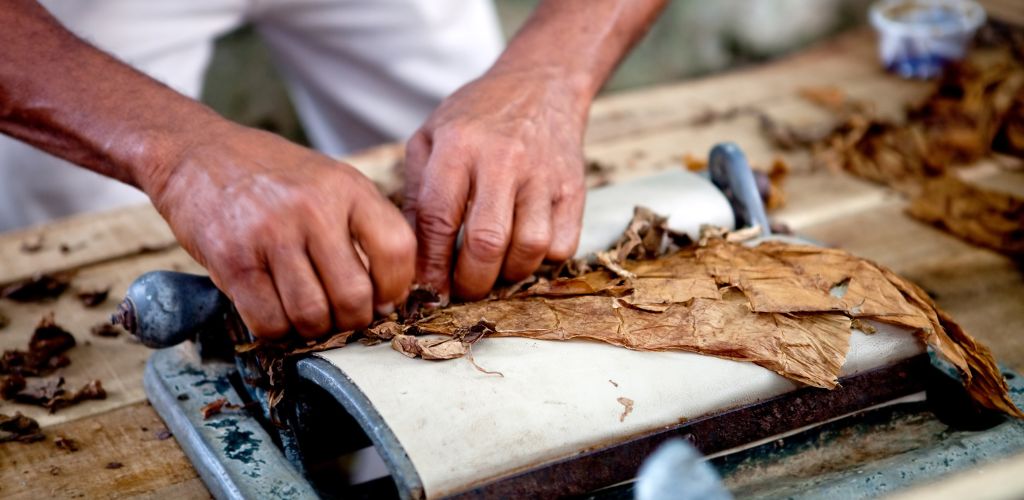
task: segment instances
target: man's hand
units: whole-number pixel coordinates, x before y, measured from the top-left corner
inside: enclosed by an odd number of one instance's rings
[[[372,320],[374,307],[385,315],[407,295],[414,273],[415,239],[398,210],[379,193],[373,183],[353,168],[271,134],[223,122],[206,131],[209,137],[191,145],[157,177],[143,183],[158,209],[167,219],[183,247],[209,271],[212,279],[231,299],[248,327],[259,337],[279,338],[293,329],[307,338],[364,326]]]
[[[462,243],[454,270],[454,292],[462,298],[475,299],[487,294],[499,276],[513,282],[531,275],[544,259],[565,260],[572,256],[578,243],[584,198],[582,142],[586,111],[576,91],[568,87],[564,80],[528,71],[495,72],[467,85],[445,100],[407,145],[405,213],[415,227],[419,243],[417,278],[446,292],[457,236],[464,223]]]
[[[151,198],[188,252],[208,269],[215,283],[230,296],[248,327],[258,336],[275,339],[292,330],[308,337],[365,326],[372,320],[374,307],[385,313],[405,296],[414,275],[415,239],[398,210],[382,197],[373,184],[351,167],[270,134],[229,123],[206,107],[179,94],[82,42],[62,27],[34,0],[9,0],[0,12],[0,107],[0,130],[79,165],[139,187]]]
[[[418,240],[417,281],[435,286],[443,293],[449,291],[449,276],[454,276],[453,292],[462,298],[475,299],[486,295],[500,276],[512,282],[529,276],[544,259],[563,260],[573,256],[578,242],[584,201],[582,141],[590,103],[624,53],[638,40],[664,5],[665,0],[547,0],[542,2],[496,63],[485,75],[450,96],[408,143],[406,157],[406,217],[414,224]],[[462,244],[452,269],[460,229]]]

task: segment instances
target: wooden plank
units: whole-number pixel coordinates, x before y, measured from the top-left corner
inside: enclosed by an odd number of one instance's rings
[[[0,401],[0,412],[9,413],[19,411],[36,419],[45,427],[107,411],[144,400],[145,396],[142,389],[142,370],[151,350],[134,341],[127,334],[114,338],[97,337],[89,333],[91,326],[107,321],[130,283],[139,275],[149,270],[167,269],[201,273],[203,269],[178,247],[163,251],[98,264],[80,270],[72,282],[72,289],[54,302],[22,304],[0,299],[0,309],[12,322],[0,332],[0,350],[25,348],[36,324],[42,316],[50,312],[54,312],[56,321],[76,337],[77,345],[68,352],[72,364],[58,373],[66,379],[68,386],[76,388],[93,379],[100,379],[108,393],[107,400],[85,402],[50,415],[42,408]],[[111,286],[110,299],[96,308],[85,308],[75,296],[74,288],[90,288]]]
[[[174,439],[158,439],[157,432],[167,428],[147,403],[135,403],[91,418],[57,425],[45,429],[47,441],[29,444],[11,442],[0,444],[0,497],[31,500],[43,498],[209,498],[209,494]],[[68,452],[57,448],[52,442],[58,436],[72,439],[79,445],[79,452]],[[121,463],[122,467],[114,469],[106,467],[111,462]]]
[[[128,207],[101,213],[86,213],[59,220],[47,225],[0,234],[0,285],[27,278],[36,273],[46,273],[76,268],[156,249],[163,249],[176,243],[170,229],[153,207],[144,205]],[[38,252],[27,252],[21,248],[23,243],[35,241],[42,236],[43,245]],[[68,251],[62,252],[61,245],[66,245]]]

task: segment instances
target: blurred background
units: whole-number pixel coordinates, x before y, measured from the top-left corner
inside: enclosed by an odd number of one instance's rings
[[[645,38],[624,62],[604,90],[608,92],[698,76],[780,56],[863,22],[871,0],[672,0],[667,9]],[[273,131],[300,143],[306,143],[299,121],[291,107],[287,93],[272,64],[269,53],[251,28],[243,27],[219,40],[207,77],[202,99],[225,116],[241,123]],[[506,38],[511,37],[528,16],[538,0],[495,0]]]

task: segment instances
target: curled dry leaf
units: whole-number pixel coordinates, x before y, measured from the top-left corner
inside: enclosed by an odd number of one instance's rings
[[[965,61],[951,67],[937,83],[929,97],[908,111],[904,120],[893,122],[880,118],[869,103],[829,96],[826,91],[802,92],[804,97],[834,112],[837,117],[837,125],[823,137],[794,145],[812,150],[817,162],[891,187],[912,197],[909,214],[940,227],[970,242],[1012,255],[1024,254],[1024,197],[972,185],[956,176],[955,166],[969,164],[997,150],[1020,156],[1024,153],[1024,63],[1004,46],[999,50],[977,50]]]
[[[98,400],[105,399],[107,394],[99,380],[93,380],[88,382],[76,391],[68,391],[65,387],[65,381],[63,377],[34,381],[27,384],[10,398],[16,402],[44,407],[51,413],[55,413],[61,409],[74,405],[87,400]]]
[[[68,288],[70,281],[70,274],[38,274],[28,279],[8,285],[0,289],[0,298],[6,299],[18,302],[36,302],[55,299],[61,295]]]
[[[20,412],[16,412],[12,417],[4,414],[0,414],[0,443],[11,441],[17,441],[25,443],[29,443],[43,440],[45,438],[38,424],[34,419],[24,416]]]
[[[75,339],[71,334],[55,323],[53,314],[51,313],[42,318],[36,328],[30,340],[27,351],[17,350],[8,350],[3,352],[0,358],[0,374],[27,376],[42,376],[51,373],[57,369],[68,365],[70,361],[63,353],[76,345]]]
[[[201,408],[200,412],[204,420],[228,411],[235,411],[243,409],[245,406],[229,402],[226,398],[222,397],[212,401]],[[169,431],[167,437],[171,437]],[[165,438],[160,438],[158,435],[158,439],[167,439]]]
[[[96,307],[105,302],[109,295],[111,288],[109,287],[102,288],[78,290],[76,294],[77,297],[83,305],[88,308]]]

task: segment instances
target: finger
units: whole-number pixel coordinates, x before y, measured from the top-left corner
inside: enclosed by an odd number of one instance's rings
[[[316,338],[328,332],[332,325],[331,314],[320,280],[314,270],[304,247],[293,244],[275,245],[268,256],[269,266],[280,301],[291,325],[301,336],[308,338]]]
[[[350,217],[349,226],[358,245],[363,251],[368,262],[368,266],[373,285],[373,301],[376,308],[385,315],[390,313],[394,303],[404,298],[411,286],[415,271],[416,243],[412,230],[398,211],[384,200],[362,203],[356,206]]]
[[[364,327],[372,321],[373,288],[371,280],[354,247],[345,226],[340,224],[335,224],[330,228],[322,226],[307,239],[307,249],[327,296],[333,319],[334,327],[340,331],[346,331]]]
[[[552,201],[548,186],[528,184],[517,193],[512,236],[502,274],[507,281],[518,281],[524,279],[535,271],[547,255],[552,239]]]
[[[406,146],[404,168],[404,183],[402,209],[408,223],[414,226],[416,209],[422,183],[422,173],[426,166],[429,159],[431,146],[427,132],[419,131],[411,137]]]
[[[563,261],[573,257],[577,248],[582,227],[582,221],[585,198],[585,191],[581,188],[556,200],[553,209],[553,215],[552,242],[548,250],[547,259],[553,261]]]
[[[514,182],[509,176],[487,175],[490,171],[504,172],[500,169],[481,170],[481,175],[474,180],[474,194],[465,219],[465,227],[462,245],[456,264],[454,276],[455,290],[458,296],[468,299],[480,299],[489,292],[498,276],[505,258],[511,235],[515,200]]]
[[[434,286],[442,295],[448,292],[451,263],[457,235],[462,223],[468,198],[470,177],[468,171],[460,157],[435,148],[423,173],[422,184],[418,194],[414,225],[417,243],[416,282]]]
[[[284,337],[290,330],[290,324],[282,306],[275,286],[271,277],[263,265],[233,263],[233,264],[211,266],[211,277],[220,289],[228,295],[246,326],[255,337],[274,340]]]

